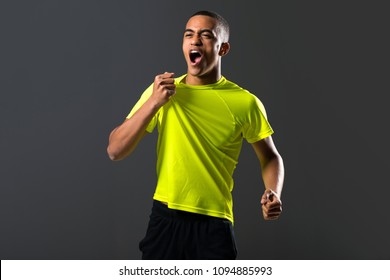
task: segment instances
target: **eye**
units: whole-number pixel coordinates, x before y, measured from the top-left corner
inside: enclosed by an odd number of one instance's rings
[[[192,37],[192,33],[185,33],[184,36],[185,38],[189,38]]]
[[[213,35],[209,33],[202,33],[202,37],[205,38],[209,39],[213,38]]]

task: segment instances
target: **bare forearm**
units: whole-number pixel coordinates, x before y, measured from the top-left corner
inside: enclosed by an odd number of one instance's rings
[[[284,176],[285,172],[284,169],[284,165],[282,157],[278,154],[277,154],[262,166],[262,175],[264,183],[266,189],[269,189],[275,192],[279,197],[280,198],[281,197],[284,180]]]
[[[126,157],[131,154],[139,142],[146,133],[146,129],[149,123],[157,111],[159,107],[154,105],[149,99],[130,119],[128,119],[119,126],[112,131],[109,138],[109,144],[107,148],[107,152],[111,160],[120,160]]]
[[[284,163],[274,144],[271,136],[270,136],[262,140],[252,144],[255,151],[260,161],[263,181],[266,189],[261,197],[261,201],[263,216],[265,220],[273,220],[278,219],[282,211],[282,206],[281,197],[284,180]]]

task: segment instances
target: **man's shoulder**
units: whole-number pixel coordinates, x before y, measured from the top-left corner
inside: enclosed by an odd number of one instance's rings
[[[250,99],[252,99],[254,96],[250,91],[246,89],[234,82],[225,78],[224,77],[225,81],[221,86],[219,89],[226,91],[227,93],[238,94],[241,96],[239,97],[246,97]]]

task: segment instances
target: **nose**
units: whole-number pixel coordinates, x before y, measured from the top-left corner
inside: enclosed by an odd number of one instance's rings
[[[191,42],[191,45],[196,46],[201,46],[202,44],[201,37],[198,35],[194,35]]]

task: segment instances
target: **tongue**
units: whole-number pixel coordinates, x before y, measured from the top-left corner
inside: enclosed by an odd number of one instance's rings
[[[194,64],[195,62],[196,64],[200,62],[201,58],[201,56],[197,56],[194,60]]]

